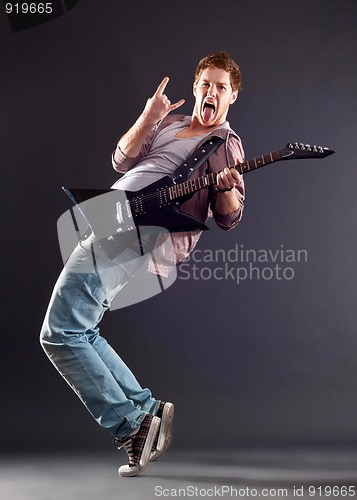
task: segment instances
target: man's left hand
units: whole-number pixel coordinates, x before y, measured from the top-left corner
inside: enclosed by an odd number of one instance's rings
[[[217,189],[222,191],[226,190],[230,190],[234,188],[234,187],[242,182],[242,177],[239,173],[234,167],[230,168],[226,167],[225,169],[220,172],[217,176]]]

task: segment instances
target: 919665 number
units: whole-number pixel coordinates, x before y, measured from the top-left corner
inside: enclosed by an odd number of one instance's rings
[[[34,3],[18,2],[13,4],[9,2],[5,4],[6,13],[9,14],[48,14],[52,13],[53,9],[52,2],[42,3]]]

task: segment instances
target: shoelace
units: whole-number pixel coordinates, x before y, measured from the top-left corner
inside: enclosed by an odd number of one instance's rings
[[[129,466],[133,466],[136,465],[135,459],[135,455],[133,449],[133,439],[131,438],[122,444],[119,440],[115,442],[116,445],[120,445],[116,447],[119,449],[124,449],[126,452],[129,458]]]

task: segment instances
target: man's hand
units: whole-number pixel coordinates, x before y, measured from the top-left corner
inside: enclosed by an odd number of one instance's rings
[[[144,120],[153,125],[154,125],[158,122],[164,118],[172,111],[183,105],[186,100],[182,99],[173,104],[164,93],[166,87],[169,81],[169,77],[165,77],[160,84],[152,97],[148,99],[145,107],[143,112],[143,116]]]
[[[128,157],[135,157],[140,153],[142,145],[145,142],[148,135],[156,124],[161,120],[170,112],[181,106],[185,102],[184,98],[174,104],[173,105],[164,93],[165,88],[170,78],[165,77],[160,84],[153,96],[149,98],[141,115],[135,123],[119,140],[118,145],[122,153]]]
[[[226,167],[225,169],[220,172],[217,176],[217,188],[222,191],[227,190],[233,189],[236,185],[241,183],[242,181],[242,177],[239,173],[235,168],[230,168]]]
[[[217,175],[217,188],[218,190],[216,204],[216,209],[219,213],[223,215],[227,215],[234,212],[240,208],[240,204],[235,187],[241,183],[243,178],[235,168],[229,168],[227,167]]]

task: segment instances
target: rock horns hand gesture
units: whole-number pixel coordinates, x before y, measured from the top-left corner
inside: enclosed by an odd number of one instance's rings
[[[183,105],[186,99],[182,99],[173,104],[164,93],[166,87],[169,81],[169,77],[165,77],[159,85],[157,89],[152,97],[148,99],[143,113],[146,119],[147,120],[152,123],[155,124],[164,118],[172,111]]]

